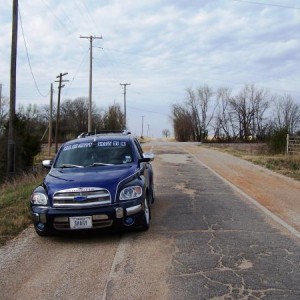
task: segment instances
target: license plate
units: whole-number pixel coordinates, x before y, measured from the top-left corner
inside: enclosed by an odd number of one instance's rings
[[[70,224],[70,228],[73,229],[81,229],[92,228],[92,217],[90,216],[85,216],[81,217],[71,217],[69,218]]]

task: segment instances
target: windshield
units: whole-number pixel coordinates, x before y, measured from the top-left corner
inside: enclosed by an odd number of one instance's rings
[[[128,143],[123,141],[106,141],[102,142],[96,142],[80,143],[69,145],[64,146],[60,152],[58,157],[55,163],[54,167],[58,168],[61,167],[81,167],[96,166],[107,165],[124,164],[132,162],[132,153],[130,147]]]

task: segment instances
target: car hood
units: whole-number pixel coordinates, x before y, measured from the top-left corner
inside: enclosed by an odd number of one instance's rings
[[[117,187],[122,183],[128,182],[134,179],[138,175],[138,171],[135,165],[122,165],[118,166],[101,166],[85,168],[78,168],[52,169],[49,173],[45,178],[44,182],[44,186],[46,189],[51,202],[52,202],[53,194],[58,191],[73,188],[96,187],[100,188],[104,188],[110,191],[112,199],[115,199],[115,195],[117,191]]]

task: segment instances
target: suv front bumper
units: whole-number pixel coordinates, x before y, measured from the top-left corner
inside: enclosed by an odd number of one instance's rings
[[[37,206],[32,206],[31,213],[36,230],[41,232],[45,230],[49,231],[56,230],[72,230],[70,223],[70,218],[75,217],[91,217],[91,228],[79,228],[82,229],[97,229],[109,227],[121,228],[124,227],[135,227],[142,224],[144,213],[144,203],[141,198],[137,200],[128,201],[108,206],[103,206],[88,208],[78,208],[74,209],[45,207]]]

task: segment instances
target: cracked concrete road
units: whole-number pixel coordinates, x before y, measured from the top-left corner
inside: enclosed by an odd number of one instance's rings
[[[152,147],[157,156],[154,165],[156,180],[156,201],[152,209],[152,223],[149,232],[134,232],[122,234],[39,238],[30,227],[18,237],[0,249],[0,299],[175,299],[300,299],[300,239],[292,232],[276,222],[273,218],[251,202],[248,197],[231,186],[236,184],[239,188],[252,197],[257,199],[284,220],[293,212],[289,225],[294,227],[296,233],[300,214],[297,203],[292,210],[293,200],[300,193],[299,185],[291,181],[279,180],[282,193],[288,199],[285,203],[273,196],[278,187],[273,185],[279,177],[224,154],[192,144],[167,143],[153,143],[144,147],[148,149]],[[265,180],[265,189],[259,184],[247,184],[247,178],[255,178],[255,173],[260,182]],[[216,172],[225,177],[231,184],[225,181]]]

